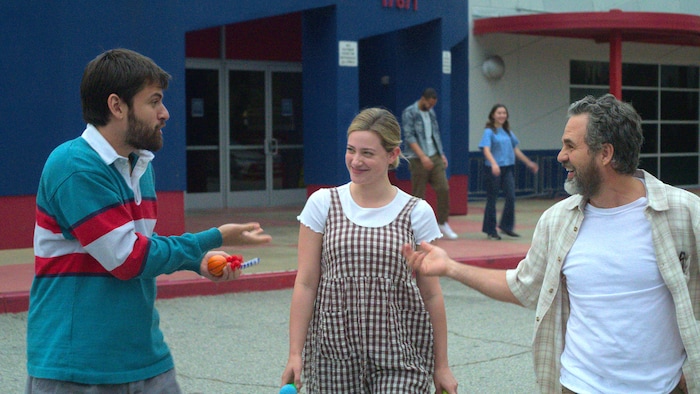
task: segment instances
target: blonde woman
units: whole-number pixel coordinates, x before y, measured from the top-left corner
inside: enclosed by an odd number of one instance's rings
[[[303,383],[307,393],[429,393],[433,382],[436,392],[457,393],[457,382],[448,366],[446,316],[441,288],[438,279],[414,274],[400,253],[403,243],[431,242],[441,236],[432,208],[425,201],[409,195],[391,184],[387,172],[397,167],[401,156],[400,125],[387,109],[369,108],[357,115],[348,129],[345,160],[351,181],[339,187],[322,189],[311,195],[300,215],[298,266],[290,313],[290,348],[288,362],[282,376],[282,383],[294,383],[299,389]]]

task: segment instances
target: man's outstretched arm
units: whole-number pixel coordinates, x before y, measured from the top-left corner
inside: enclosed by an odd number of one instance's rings
[[[419,249],[415,250],[408,244],[403,246],[402,253],[411,267],[422,275],[433,276],[445,276],[458,281],[465,285],[474,289],[491,298],[523,306],[513,294],[506,281],[506,270],[482,268],[459,263],[449,257],[444,249],[426,242],[422,242]]]

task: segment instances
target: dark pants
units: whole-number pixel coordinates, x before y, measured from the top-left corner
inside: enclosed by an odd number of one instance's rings
[[[489,166],[484,166],[484,184],[487,195],[487,199],[484,211],[484,217],[482,227],[482,231],[487,234],[497,234],[496,223],[496,204],[500,189],[504,192],[505,200],[504,207],[501,216],[499,227],[504,230],[513,232],[515,223],[515,193],[514,166],[504,166],[500,167],[502,173],[497,177],[493,175]]]

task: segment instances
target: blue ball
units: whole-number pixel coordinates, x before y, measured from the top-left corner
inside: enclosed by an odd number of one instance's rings
[[[296,386],[293,384],[286,384],[280,389],[279,394],[297,394]]]

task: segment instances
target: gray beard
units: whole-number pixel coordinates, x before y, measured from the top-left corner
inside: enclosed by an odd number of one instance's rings
[[[575,178],[571,179],[567,179],[564,183],[564,188],[566,192],[570,195],[580,194],[581,192],[581,188]]]
[[[569,180],[565,181],[564,188],[565,186],[565,191],[571,195],[578,194],[582,195],[585,199],[589,199],[599,192],[601,185],[601,181],[600,174],[592,172],[590,173],[584,174],[585,179],[583,184],[578,180],[576,176]]]

